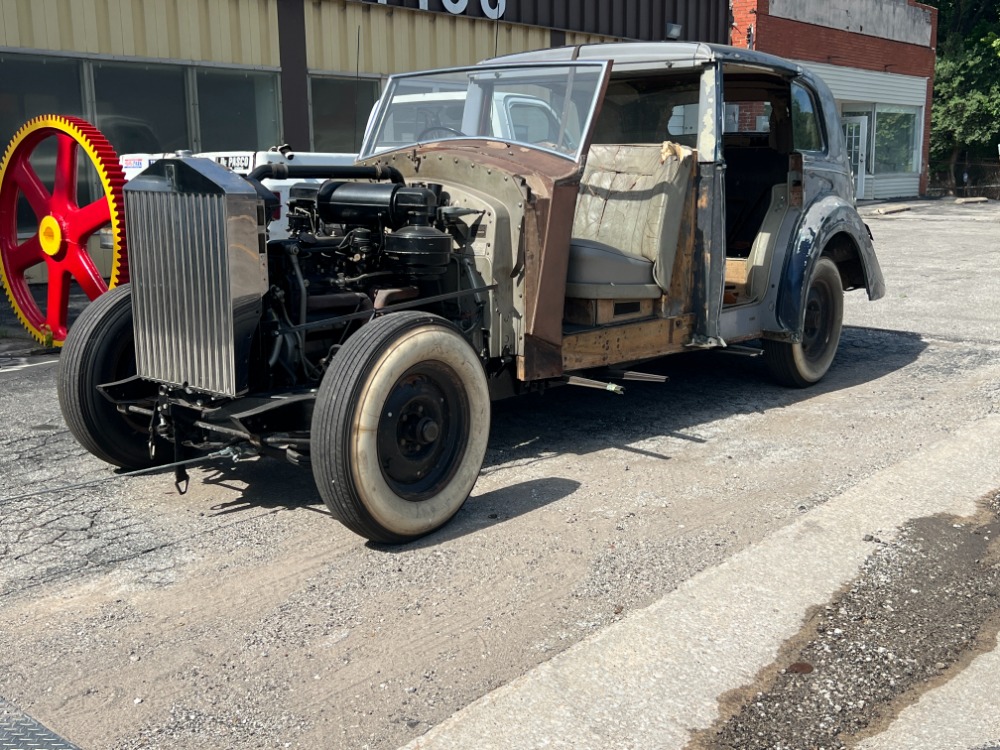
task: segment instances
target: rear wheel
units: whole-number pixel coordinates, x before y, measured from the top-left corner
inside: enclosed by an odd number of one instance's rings
[[[820,257],[810,278],[804,311],[802,342],[794,343],[767,340],[763,341],[764,359],[774,378],[784,385],[796,387],[806,387],[821,380],[832,364],[838,347],[842,329],[843,307],[843,290],[841,278],[835,262],[827,257]]]
[[[400,312],[376,319],[356,332],[336,355],[318,390],[312,425],[311,459],[316,486],[332,514],[351,530],[373,541],[395,543],[411,540],[441,527],[459,510],[475,484],[484,459],[490,424],[490,402],[485,373],[474,351],[453,326],[439,316],[418,312]]]
[[[147,430],[140,424],[129,420],[96,389],[98,385],[118,381],[136,374],[136,366],[130,285],[121,285],[101,296],[85,308],[67,335],[61,354],[57,378],[57,391],[62,414],[72,434],[89,452],[107,462],[128,469],[146,468],[156,463],[149,455]]]

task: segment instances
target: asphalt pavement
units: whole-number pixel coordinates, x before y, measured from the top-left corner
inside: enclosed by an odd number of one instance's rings
[[[842,671],[831,681],[836,659],[804,661],[783,651],[815,613],[848,587],[865,581],[864,567],[881,545],[914,519],[947,515],[949,527],[978,513],[977,501],[1000,486],[1000,414],[994,414],[873,476],[768,537],[764,541],[691,578],[661,600],[615,624],[484,697],[406,746],[410,750],[463,750],[467,748],[708,748],[847,747],[851,714],[863,715],[871,690],[846,690]],[[966,665],[937,653],[931,663],[936,671],[952,669],[956,677],[924,695],[877,736],[850,746],[874,750],[973,748],[1000,741],[1000,715],[995,706],[1000,689],[1000,655],[989,650]],[[862,634],[825,652],[840,652],[838,660],[853,660],[865,678],[877,669],[874,661],[886,653],[873,617]],[[729,695],[740,708],[758,706],[752,732],[722,742],[707,728],[720,725],[720,698]],[[796,674],[800,684],[792,721],[763,711],[763,692],[778,675]],[[996,575],[987,593],[996,612]],[[819,704],[817,713],[803,715],[811,697]],[[878,599],[878,609],[892,605],[888,597]]]
[[[123,478],[83,451],[66,432],[53,395],[56,354],[38,351],[5,310],[0,320],[0,692],[10,722],[59,737],[85,750],[296,748],[825,748],[1000,749],[998,631],[1000,627],[1000,314],[1000,205],[916,201],[863,206],[886,276],[888,296],[874,305],[855,292],[845,298],[845,332],[838,358],[823,384],[801,391],[774,387],[756,360],[710,353],[669,358],[657,366],[671,382],[630,386],[624,398],[574,388],[511,403],[495,411],[486,465],[469,503],[442,532],[400,549],[365,544],[328,519],[306,473],[274,461],[194,469],[189,494],[177,496],[170,476]]]
[[[1000,615],[1000,551],[995,523],[1000,504],[1000,417],[996,411],[881,471],[751,547],[686,580],[675,591],[483,697],[405,746],[407,750],[455,750],[473,747],[536,748],[859,748],[865,750],[986,750],[1000,747],[1000,656],[996,649]],[[862,305],[851,308],[851,318],[947,338],[1000,343],[1000,312],[994,295],[1000,288],[1000,217],[995,206],[981,200],[877,203],[860,207],[886,259],[892,311]],[[878,242],[879,230],[900,219],[911,223],[914,247],[923,242],[920,222],[958,222],[981,238],[981,253],[952,256],[946,241],[936,246],[936,257],[913,253],[907,266],[905,247],[890,256]],[[908,550],[923,562],[933,555],[910,539],[909,524],[933,519],[927,535],[933,542],[967,526],[981,557],[969,562],[950,539],[929,571],[926,564],[915,578],[902,575]],[[844,609],[845,593],[861,591],[874,601],[855,632],[814,626],[819,612]],[[903,614],[892,626],[897,641],[909,642],[914,653],[900,657],[905,648],[888,649],[885,611],[893,612],[893,599]],[[989,498],[993,513],[988,526],[974,523]],[[937,609],[914,615],[909,601],[937,603]],[[903,591],[873,582],[875,576],[906,582]],[[941,294],[927,298],[934,284],[919,283],[941,273]],[[950,582],[935,602],[931,593],[936,579]],[[976,285],[960,292],[963,276]]]

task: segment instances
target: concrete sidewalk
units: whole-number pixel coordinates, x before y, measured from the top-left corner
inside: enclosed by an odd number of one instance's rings
[[[907,520],[939,514],[972,515],[978,499],[1000,486],[1000,415],[991,415],[906,460],[880,472],[752,547],[685,582],[669,595],[478,700],[405,747],[409,750],[442,750],[474,748],[684,748],[694,731],[711,726],[719,716],[719,696],[751,683],[760,670],[774,661],[783,643],[798,632],[809,609],[826,604],[839,589],[855,577],[871,550],[870,533],[889,538]],[[955,679],[933,691],[899,717],[886,732],[862,745],[870,750],[906,747],[910,750],[984,747],[1000,739],[1000,712],[996,712],[996,696],[1000,690],[1000,657],[993,653],[983,655]]]
[[[865,217],[873,217],[898,214],[929,207],[941,206],[964,205],[985,204],[990,202],[988,198],[982,197],[967,197],[945,196],[938,198],[920,198],[893,200],[881,200],[861,201],[857,202],[857,209],[860,216]]]

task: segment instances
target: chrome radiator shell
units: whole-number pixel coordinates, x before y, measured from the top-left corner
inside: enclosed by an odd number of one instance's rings
[[[181,157],[159,160],[125,186],[125,213],[128,242],[138,376],[152,381],[217,396],[237,397],[248,389],[250,347],[261,317],[262,299],[268,288],[263,202],[251,184],[222,166],[206,159]]]

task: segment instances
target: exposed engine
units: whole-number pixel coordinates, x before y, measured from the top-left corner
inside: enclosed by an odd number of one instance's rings
[[[410,309],[434,313],[453,323],[477,354],[485,350],[483,285],[476,275],[469,246],[481,212],[449,204],[449,197],[439,185],[407,186],[396,171],[363,167],[334,167],[297,172],[282,166],[281,178],[310,179],[289,189],[286,238],[266,241],[265,224],[279,206],[273,195],[253,176],[247,180],[208,160],[185,157],[159,160],[125,186],[133,281],[130,292],[134,323],[136,377],[101,387],[101,392],[123,412],[151,419],[150,442],[206,450],[243,438],[262,449],[275,448],[297,461],[309,450],[309,426],[315,393],[337,352],[356,331],[380,314]]]
[[[465,259],[454,251],[464,243],[467,225],[455,218],[459,213],[444,207],[447,197],[438,186],[412,187],[395,182],[366,183],[329,180],[321,184],[303,184],[291,188],[287,217],[289,238],[268,243],[267,260],[271,286],[265,301],[262,330],[265,342],[274,341],[263,353],[269,366],[257,371],[272,382],[254,384],[265,389],[317,381],[330,358],[349,333],[372,317],[373,312],[409,304],[438,312],[471,334],[478,310],[469,298],[456,293],[469,286]],[[472,342],[479,351],[482,342]]]

